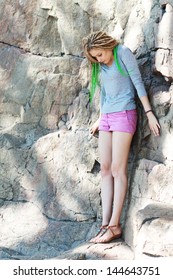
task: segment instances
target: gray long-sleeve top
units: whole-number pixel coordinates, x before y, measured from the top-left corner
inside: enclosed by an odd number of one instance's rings
[[[119,64],[121,65],[121,69],[127,74],[123,75],[119,71],[115,62],[110,66],[104,64],[100,64],[101,68],[101,113],[110,113],[128,110],[136,109],[135,98],[136,91],[139,97],[145,96],[147,95],[141,76],[136,59],[130,49],[123,45],[118,45],[118,49],[117,53]]]

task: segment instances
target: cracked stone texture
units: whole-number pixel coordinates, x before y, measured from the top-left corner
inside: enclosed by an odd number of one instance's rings
[[[173,97],[173,60],[172,49],[173,0],[124,0],[111,1],[93,0],[38,0],[24,1],[2,0],[0,12],[0,207],[0,259],[43,259],[47,258],[68,259],[135,259],[148,257],[173,256],[172,218],[173,146],[173,110],[172,105]],[[88,127],[95,121],[99,113],[99,92],[97,91],[93,104],[89,104],[88,95],[90,71],[89,66],[83,56],[81,39],[91,31],[103,29],[122,41],[135,53],[150,100],[161,125],[161,136],[156,138],[151,134],[141,106],[138,101],[138,128],[133,141],[128,164],[129,178],[129,188],[122,217],[123,230],[123,239],[110,244],[94,245],[87,242],[97,231],[101,221],[100,172],[98,153],[98,139],[89,135]]]
[[[172,28],[171,28],[173,21],[173,8],[170,4],[166,4],[164,7],[164,13],[162,19],[158,25],[157,30],[156,42],[156,46],[158,49],[156,53],[156,70],[166,77],[172,80],[173,76],[172,64],[173,52],[173,43]]]
[[[154,204],[148,205],[143,209],[139,211],[137,217],[139,232],[136,242],[136,248],[135,252],[136,254],[136,258],[140,258],[141,252],[145,255],[154,255],[157,257],[168,257],[172,256],[173,245],[172,242],[173,218],[173,207],[171,206],[168,207],[164,204],[158,204]],[[163,235],[164,237],[164,242],[161,242]],[[153,240],[153,235],[155,237]]]
[[[65,252],[65,253],[60,254],[57,258],[54,259],[59,259],[86,260],[133,260],[134,258],[134,254],[133,252],[127,244],[121,240],[117,240],[116,242],[112,242],[108,244],[93,244],[85,242],[85,243],[75,247],[75,248]]]

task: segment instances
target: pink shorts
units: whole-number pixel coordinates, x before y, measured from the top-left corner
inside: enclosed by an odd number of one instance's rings
[[[137,120],[137,112],[134,108],[134,110],[127,110],[119,112],[112,113],[102,114],[101,119],[99,125],[99,131],[104,131],[113,132],[111,131],[125,132],[129,133],[134,134],[136,130]]]

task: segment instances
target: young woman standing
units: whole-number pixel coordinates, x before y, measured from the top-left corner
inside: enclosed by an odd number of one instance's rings
[[[100,83],[100,118],[94,123],[90,129],[91,134],[95,134],[99,129],[99,152],[101,171],[101,187],[102,209],[102,225],[97,235],[89,241],[96,243],[106,243],[121,236],[122,232],[120,221],[123,206],[127,190],[127,165],[130,148],[133,136],[136,130],[137,116],[135,100],[135,96],[136,92],[141,101],[148,119],[149,127],[155,136],[159,136],[160,125],[154,115],[142,81],[137,62],[130,49],[120,44],[114,39],[106,33],[100,31],[92,33],[87,37],[83,39],[83,43],[85,55],[92,64],[92,81],[91,100],[96,87]]]

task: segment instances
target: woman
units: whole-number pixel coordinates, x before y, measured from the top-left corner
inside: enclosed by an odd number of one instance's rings
[[[83,43],[85,55],[92,64],[92,84],[91,101],[93,96],[96,86],[100,84],[100,96],[101,102],[99,119],[93,124],[90,131],[93,136],[99,129],[99,151],[101,171],[101,187],[102,209],[102,225],[97,235],[89,241],[96,243],[106,243],[121,236],[122,232],[120,221],[121,214],[127,190],[127,165],[129,152],[133,136],[136,130],[137,116],[135,100],[135,93],[136,91],[141,101],[148,119],[150,129],[155,136],[159,136],[159,132],[160,126],[152,111],[140,74],[136,59],[130,50],[125,46],[120,44],[114,39],[106,33],[100,31],[92,33],[87,37],[83,39]]]

